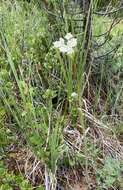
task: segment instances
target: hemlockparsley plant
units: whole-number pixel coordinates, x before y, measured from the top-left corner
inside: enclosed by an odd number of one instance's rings
[[[60,38],[59,41],[55,41],[53,44],[55,48],[59,49],[59,51],[63,53],[72,54],[74,51],[74,49],[77,45],[77,39],[73,37],[74,36],[70,33],[67,33],[64,38]]]

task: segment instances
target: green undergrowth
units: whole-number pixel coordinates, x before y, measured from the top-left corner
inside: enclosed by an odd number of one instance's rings
[[[8,171],[5,167],[5,166],[1,160],[0,162],[0,190],[12,190],[16,189],[23,190],[32,190],[34,189],[29,183],[26,179],[25,180],[23,176],[19,174],[15,174],[11,172]],[[40,187],[35,188],[35,190],[44,190],[44,188],[40,186]]]
[[[28,190],[29,190],[33,189],[31,187],[25,179],[24,181],[24,178],[22,176],[16,175],[13,174],[8,172],[5,167],[3,163],[1,161],[0,164],[0,189],[3,190],[7,190],[5,189],[9,190],[13,190],[15,188],[20,188],[20,186],[22,190],[25,190],[25,188]]]
[[[95,59],[89,69],[89,73],[86,77],[85,69],[86,65],[86,54],[82,48],[85,42],[86,37],[85,33],[78,34],[74,28],[78,25],[72,22],[73,17],[67,11],[67,1],[62,4],[58,2],[52,2],[48,12],[35,3],[29,3],[21,1],[8,1],[0,1],[0,141],[1,159],[6,153],[9,144],[23,142],[22,146],[31,150],[36,158],[42,162],[45,168],[44,179],[49,180],[50,190],[55,190],[57,183],[56,177],[60,167],[64,166],[73,168],[80,167],[85,169],[88,179],[89,177],[87,170],[93,171],[93,175],[96,176],[96,182],[97,188],[107,189],[120,184],[122,170],[120,166],[121,163],[115,158],[107,157],[107,161],[103,160],[103,156],[102,147],[99,146],[99,141],[103,139],[100,135],[102,130],[106,135],[113,138],[122,134],[119,131],[122,125],[122,115],[121,111],[123,107],[122,96],[122,71],[123,67],[122,42],[122,30],[123,26],[122,22],[115,26],[107,37],[107,42],[103,46],[92,53]],[[32,189],[31,185],[21,176],[9,172],[2,162],[0,162],[0,190],[11,190],[21,185],[20,189],[24,190]],[[98,44],[103,43],[106,39],[106,37],[97,38],[97,36],[103,33],[110,28],[112,18],[95,16],[93,19],[93,40],[89,47],[94,48]],[[74,49],[74,53],[70,55],[59,53],[61,52],[53,47],[53,42],[57,41],[60,37],[64,37],[70,31],[77,40],[77,45]],[[100,57],[106,53],[112,51],[113,47],[118,51],[113,51],[113,55]],[[117,122],[109,117],[118,113],[119,118]],[[63,8],[63,18],[59,17]],[[116,167],[112,166],[116,160]],[[103,161],[98,163],[98,158]],[[94,135],[97,139],[92,140]],[[42,186],[37,189],[42,190]],[[94,126],[95,131],[91,130]],[[112,174],[108,173],[110,169]]]

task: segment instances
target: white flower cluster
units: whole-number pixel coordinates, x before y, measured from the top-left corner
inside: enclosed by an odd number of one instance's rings
[[[60,40],[53,43],[55,48],[57,48],[61,51],[60,52],[64,53],[71,54],[74,52],[74,49],[77,45],[77,39],[73,37],[74,36],[70,33],[67,33],[64,38],[65,39],[62,38],[58,39]]]
[[[73,100],[77,100],[78,98],[78,94],[76,92],[72,92],[71,97]]]

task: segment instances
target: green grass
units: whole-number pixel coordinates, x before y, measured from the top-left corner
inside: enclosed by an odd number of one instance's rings
[[[40,8],[38,4],[14,1],[14,3],[8,0],[0,2],[0,88],[0,135],[1,143],[0,147],[2,151],[1,156],[6,155],[6,147],[11,141],[15,143],[19,142],[18,132],[25,143],[20,145],[31,151],[36,159],[42,163],[45,169],[44,176],[44,182],[46,190],[55,190],[57,183],[58,172],[61,166],[72,169],[80,167],[86,172],[86,182],[90,179],[89,170],[93,170],[93,176],[99,175],[101,181],[101,175],[104,175],[103,182],[98,184],[100,189],[104,184],[108,189],[113,185],[117,186],[117,179],[120,175],[119,164],[115,170],[116,176],[111,176],[105,173],[108,169],[110,163],[103,166],[104,162],[102,148],[98,145],[106,142],[106,138],[112,136],[112,140],[106,150],[110,149],[116,139],[115,137],[118,132],[115,128],[121,122],[120,118],[117,123],[113,122],[112,114],[119,111],[118,107],[122,99],[122,79],[120,76],[123,67],[122,60],[123,60],[121,39],[123,26],[122,22],[116,25],[108,37],[108,42],[104,46],[94,53],[94,56],[100,56],[109,51],[119,43],[121,43],[121,45],[115,56],[109,60],[105,59],[103,60],[99,59],[97,63],[93,62],[89,69],[89,73],[85,73],[86,55],[87,51],[83,55],[84,49],[80,50],[86,39],[86,34],[75,34],[73,20],[65,8],[67,4],[64,4],[64,16],[65,22],[56,17],[49,16],[45,10]],[[75,51],[72,55],[61,54],[58,49],[53,48],[53,42],[66,35],[72,27],[72,33],[77,39],[78,44]],[[93,35],[97,36],[105,32],[110,27],[111,19],[107,17],[96,17],[93,18]],[[55,3],[53,14],[59,15],[59,4]],[[0,188],[4,190],[4,186],[8,185],[8,181],[4,184],[0,184]],[[98,43],[102,43],[106,38],[98,38]],[[114,147],[113,153],[115,158],[118,154]],[[76,97],[72,97],[72,93],[77,93]],[[115,82],[114,77],[120,77]],[[14,174],[14,181],[18,180]],[[25,189],[27,183],[24,181]],[[119,112],[119,117],[123,116]],[[14,137],[18,140],[15,142]],[[105,178],[106,174],[109,177]],[[8,176],[7,172],[5,175]]]

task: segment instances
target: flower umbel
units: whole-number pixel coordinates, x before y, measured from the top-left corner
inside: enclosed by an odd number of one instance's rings
[[[70,33],[67,33],[64,38],[65,39],[62,38],[58,39],[60,40],[53,43],[53,44],[55,48],[59,49],[59,51],[63,53],[72,54],[74,51],[74,49],[77,45],[77,39],[73,37],[74,36]]]
[[[76,92],[72,92],[71,96],[73,99],[77,99],[78,98],[78,94]]]
[[[62,38],[60,38],[59,41],[57,41],[53,43],[55,48],[59,48],[63,46],[64,46],[64,39]]]

